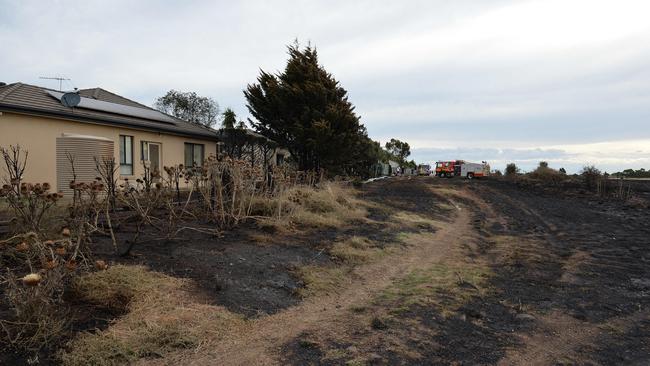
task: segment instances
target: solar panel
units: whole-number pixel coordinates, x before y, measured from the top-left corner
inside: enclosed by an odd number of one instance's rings
[[[129,106],[92,99],[92,98],[81,97],[78,106],[76,107],[106,112],[127,116],[141,118],[173,124],[176,122],[173,118],[158,111],[148,109]],[[56,98],[60,101],[64,93],[52,91],[46,91],[52,96]]]

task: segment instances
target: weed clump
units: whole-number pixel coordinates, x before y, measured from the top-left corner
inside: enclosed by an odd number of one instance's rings
[[[353,190],[338,182],[328,182],[318,186],[298,185],[287,189],[275,197],[260,197],[253,202],[251,212],[255,215],[261,216],[260,225],[264,227],[274,226],[278,229],[294,225],[306,227],[339,227],[349,222],[362,220],[367,214],[360,201],[354,196]]]
[[[126,312],[131,301],[136,298],[152,291],[163,291],[179,286],[182,282],[181,280],[166,276],[160,273],[149,271],[146,267],[140,266],[115,265],[104,271],[92,273],[81,277],[73,284],[73,291],[81,300],[108,310],[119,312]]]

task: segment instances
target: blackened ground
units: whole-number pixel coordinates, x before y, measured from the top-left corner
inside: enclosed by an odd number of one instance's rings
[[[390,219],[384,210],[370,207],[368,216],[376,222],[351,222],[340,228],[314,229],[302,230],[296,233],[274,234],[268,235],[266,242],[260,243],[255,236],[263,233],[252,223],[246,224],[232,231],[224,233],[222,237],[214,237],[200,233],[187,231],[178,239],[167,241],[145,241],[134,248],[132,257],[124,258],[114,256],[108,238],[97,238],[95,255],[126,264],[143,264],[151,268],[174,276],[192,279],[198,286],[202,298],[209,302],[225,306],[231,311],[251,317],[274,313],[297,303],[301,300],[296,291],[304,285],[295,275],[295,269],[309,264],[332,265],[334,259],[327,256],[327,250],[334,242],[354,236],[361,236],[372,240],[377,247],[399,243],[395,238],[398,233],[418,230],[413,228],[389,229],[383,222]],[[375,186],[363,189],[361,194],[365,199],[385,205],[411,207],[431,205],[435,200],[434,196],[421,199],[419,184],[407,185],[408,189],[398,191],[382,186]],[[118,231],[118,239],[125,240],[131,235]]]
[[[488,257],[494,275],[487,286],[491,289],[489,296],[477,298],[465,305],[484,320],[479,328],[466,321],[451,325],[449,320],[441,322],[437,339],[447,354],[442,358],[439,352],[430,359],[466,364],[498,362],[508,347],[518,347],[511,332],[535,333],[536,321],[519,318],[501,304],[517,304],[515,311],[538,314],[561,313],[573,317],[577,324],[593,325],[602,328],[636,314],[647,316],[650,305],[650,209],[631,206],[620,200],[599,198],[580,187],[562,192],[536,187],[524,187],[505,181],[489,180],[468,182],[463,180],[434,180],[433,185],[461,185],[487,203],[507,223],[503,226],[485,221],[485,212],[475,209],[474,220],[482,222],[475,229],[483,232],[478,254],[472,251],[467,254]],[[594,341],[568,343],[562,360],[569,363],[642,364],[650,361],[650,333],[647,319],[639,323],[633,322],[614,332],[601,331]],[[648,186],[636,183],[636,198],[647,199]],[[504,246],[496,243],[503,236],[508,236],[511,244]],[[420,309],[419,316],[427,316],[427,309]]]
[[[604,325],[639,312],[646,312],[650,306],[650,210],[642,207],[632,207],[621,201],[600,199],[589,193],[581,194],[549,192],[523,189],[507,182],[497,181],[487,181],[469,187],[508,221],[505,234],[521,238],[523,243],[535,243],[522,248],[509,248],[518,251],[518,255],[495,261],[493,269],[496,274],[491,284],[501,292],[499,297],[509,302],[519,302],[528,308],[541,312],[557,311],[568,314],[577,320],[596,325]],[[602,331],[597,342],[586,350],[576,350],[572,356],[576,362],[593,359],[604,364],[635,363],[650,360],[650,334],[646,321],[614,336]],[[639,185],[637,195],[644,198],[647,187]]]
[[[311,334],[304,334],[285,346],[286,360],[294,364],[333,365],[356,361],[360,352],[365,363],[406,365],[491,364],[555,364],[650,365],[650,223],[650,210],[642,205],[631,205],[620,200],[599,198],[580,186],[561,191],[541,186],[524,186],[503,180],[474,180],[420,178],[413,191],[396,181],[392,184],[380,183],[374,189],[391,189],[391,201],[396,208],[409,209],[431,205],[437,197],[422,189],[422,182],[440,193],[451,187],[467,193],[465,199],[458,197],[472,212],[472,227],[478,235],[476,244],[465,249],[466,258],[485,262],[493,276],[482,287],[488,290],[481,296],[473,296],[459,308],[456,316],[443,316],[440,303],[427,306],[413,304],[390,323],[380,327],[364,323],[347,339],[317,337],[317,329]],[[650,183],[636,182],[633,195],[649,204]],[[541,319],[554,314],[570,317],[570,323],[542,324]],[[376,312],[378,306],[389,310],[402,305],[398,299],[373,305]],[[556,357],[539,359],[527,355],[529,348]],[[488,204],[489,213],[480,204],[471,204],[477,199]],[[590,336],[580,337],[580,329],[590,329]],[[317,345],[305,341],[311,337],[322,340]],[[413,332],[413,323],[424,327],[417,332]],[[355,349],[356,357],[349,356],[349,346]],[[438,299],[444,299],[448,294],[438,293]],[[407,202],[401,202],[402,195],[409,197]]]

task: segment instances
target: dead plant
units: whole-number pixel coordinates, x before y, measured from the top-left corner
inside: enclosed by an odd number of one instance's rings
[[[15,145],[17,146],[10,145],[9,149],[0,146],[0,154],[2,154],[8,176],[8,185],[13,193],[18,197],[20,197],[22,193],[21,191],[23,176],[26,168],[28,155],[28,151],[22,149],[20,145]]]
[[[21,182],[18,191],[13,185],[4,185],[0,190],[0,197],[4,197],[18,220],[19,227],[20,231],[31,231],[40,232],[41,225],[42,221],[46,214],[56,203],[63,195],[60,193],[54,193],[50,192],[51,187],[49,183],[36,183],[36,184]]]
[[[42,349],[51,347],[65,332],[69,322],[68,308],[63,299],[64,290],[83,266],[84,254],[77,250],[64,230],[60,239],[41,240],[37,233],[33,232],[17,235],[0,241],[3,250],[2,265],[7,271],[0,276],[11,313],[0,321],[1,331],[0,338],[5,349],[23,353],[35,353]]]

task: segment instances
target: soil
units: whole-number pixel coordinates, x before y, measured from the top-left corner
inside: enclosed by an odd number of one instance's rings
[[[109,238],[96,238],[94,253],[101,258],[107,258],[111,263],[134,264],[144,264],[153,270],[163,272],[173,276],[193,279],[201,293],[197,295],[207,302],[224,306],[229,310],[251,318],[271,314],[299,303],[301,299],[296,292],[304,285],[295,274],[297,268],[307,265],[337,265],[336,259],[328,256],[327,251],[335,242],[354,236],[369,238],[379,247],[399,245],[395,239],[398,232],[409,232],[415,229],[388,230],[381,222],[388,218],[382,211],[370,207],[369,216],[375,222],[351,223],[344,228],[302,229],[286,233],[265,234],[255,223],[248,223],[215,237],[203,233],[186,231],[181,239],[162,241],[151,241],[152,233],[145,235],[142,243],[135,246],[130,256],[122,257],[114,255]],[[396,193],[378,186],[364,191],[361,196],[370,201],[382,201]],[[417,194],[412,201],[395,199],[394,205],[401,206],[409,204],[422,205],[432,204],[434,195],[424,200]],[[118,241],[128,240],[130,234],[117,232]],[[127,232],[131,228],[125,225],[122,230]],[[263,242],[258,238],[261,233],[264,238]]]
[[[421,365],[442,364],[499,364],[503,365],[610,364],[648,365],[650,357],[650,210],[643,207],[631,207],[623,202],[599,198],[579,187],[561,192],[555,190],[494,180],[477,181],[430,179],[426,182],[435,190],[452,187],[460,190],[464,207],[471,211],[471,227],[462,227],[456,223],[459,236],[469,230],[476,233],[463,250],[464,258],[459,258],[450,251],[444,260],[448,263],[478,263],[490,269],[493,274],[484,286],[487,292],[458,307],[456,316],[444,316],[439,306],[412,305],[388,326],[380,330],[355,316],[343,313],[344,323],[352,325],[344,331],[328,332],[318,328],[302,333],[283,346],[287,355],[282,361],[293,364],[340,364],[344,362]],[[370,310],[378,314],[399,304],[399,300],[372,305]],[[637,184],[635,195],[648,203],[648,187]],[[313,339],[313,346],[305,347],[305,339]]]
[[[537,365],[578,364],[608,365],[613,364],[647,365],[650,358],[650,213],[650,182],[634,181],[635,205],[618,200],[599,198],[581,186],[553,187],[509,182],[505,180],[473,180],[422,177],[385,179],[367,184],[360,189],[361,198],[384,208],[370,208],[369,220],[334,229],[302,230],[296,233],[264,233],[252,222],[216,238],[200,233],[185,234],[182,240],[145,242],[135,247],[132,258],[113,257],[108,240],[97,237],[97,254],[114,262],[145,264],[157,271],[192,279],[198,286],[197,299],[222,305],[249,318],[247,331],[230,335],[222,342],[205,341],[202,352],[181,352],[162,359],[143,361],[148,364],[241,365],[403,364],[408,365],[465,364]],[[356,235],[370,238],[381,246],[399,246],[397,253],[356,267],[337,292],[301,299],[296,292],[304,285],[295,274],[298,267],[306,265],[336,266],[342,264],[326,253],[333,242]],[[451,288],[434,291],[430,301],[410,303],[401,298],[385,298],[380,296],[411,274],[434,266],[477,268],[489,274],[485,282],[477,285],[460,280]],[[440,225],[415,227],[396,223],[389,213],[399,211],[429,218]],[[397,239],[408,232],[409,240]],[[92,318],[82,324],[92,324]]]

